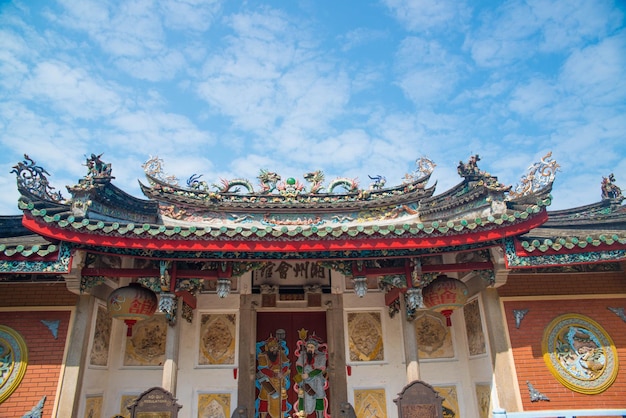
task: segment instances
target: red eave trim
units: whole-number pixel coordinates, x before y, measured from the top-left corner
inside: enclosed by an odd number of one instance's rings
[[[135,249],[147,249],[167,251],[194,251],[249,252],[353,251],[436,248],[488,242],[522,234],[544,223],[547,219],[547,214],[544,210],[536,216],[518,223],[488,230],[452,235],[414,238],[392,237],[382,237],[359,239],[332,239],[328,240],[314,239],[303,241],[289,241],[267,240],[257,241],[235,240],[205,240],[161,239],[137,237],[120,237],[94,234],[64,229],[40,222],[28,214],[24,214],[23,225],[32,231],[46,237],[79,244],[108,247]]]

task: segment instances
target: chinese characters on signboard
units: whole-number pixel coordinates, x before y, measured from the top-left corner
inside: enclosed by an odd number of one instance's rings
[[[316,261],[288,262],[282,261],[280,262],[267,262],[261,269],[254,271],[253,285],[267,284],[272,285],[286,285],[290,286],[301,285],[315,285],[330,286],[330,273],[329,269],[322,267]]]

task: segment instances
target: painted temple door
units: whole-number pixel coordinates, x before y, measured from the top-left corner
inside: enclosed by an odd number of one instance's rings
[[[329,417],[329,395],[326,368],[328,364],[328,353],[326,323],[326,312],[320,311],[306,312],[257,312],[256,361],[256,385],[255,418],[274,418],[295,416],[298,411],[305,411],[301,416],[320,418]]]

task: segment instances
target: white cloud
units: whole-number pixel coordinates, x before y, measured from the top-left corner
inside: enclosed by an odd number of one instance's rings
[[[71,184],[84,175],[84,155],[96,151],[113,164],[117,185],[136,193],[136,178],[142,178],[141,166],[149,154],[158,154],[183,182],[192,173],[202,173],[207,181],[244,176],[256,182],[259,168],[267,168],[286,176],[297,176],[313,169],[323,169],[331,177],[359,177],[365,188],[369,175],[383,174],[395,186],[420,155],[430,157],[438,164],[433,177],[439,193],[460,182],[455,166],[476,152],[482,156],[481,166],[508,184],[517,182],[528,166],[550,149],[565,168],[557,183],[572,191],[566,171],[586,170],[593,177],[593,201],[601,176],[615,170],[618,181],[625,177],[623,157],[626,52],[623,9],[607,0],[590,1],[510,0],[487,4],[444,1],[387,0],[377,4],[356,2],[328,10],[311,1],[267,4],[194,0],[84,0],[79,2],[63,0],[35,8],[26,2],[1,7],[0,24],[0,93],[9,99],[0,105],[0,143],[13,165],[24,152],[32,154],[55,175],[55,185]],[[592,197],[560,194],[557,204],[566,206]],[[1,196],[16,195],[13,181],[0,182]]]
[[[626,66],[626,33],[623,32],[615,36],[607,38],[601,42],[573,52],[568,58],[564,65],[560,79],[568,93],[577,95],[589,104],[598,105],[624,104],[626,97],[626,80],[624,73]]]
[[[161,7],[165,26],[178,30],[188,30],[205,31],[211,26],[222,6],[222,0],[167,0],[156,3]]]
[[[344,52],[351,51],[349,50],[363,46],[371,46],[372,43],[385,38],[389,36],[388,33],[382,30],[374,30],[367,28],[358,28],[341,35],[338,40],[342,44],[340,49]]]
[[[184,56],[179,51],[168,51],[161,55],[156,55],[148,58],[140,59],[135,59],[121,58],[116,61],[117,65],[136,78],[154,82],[172,79],[186,64]]]
[[[482,24],[479,29],[467,37],[466,45],[471,51],[472,57],[479,66],[494,67],[510,64],[545,53],[563,54],[572,48],[580,47],[583,43],[597,40],[619,27],[623,19],[623,13],[614,8],[611,1],[594,1],[576,0],[572,2],[563,2],[556,0],[525,1],[516,0],[500,4],[497,8],[483,12],[480,16]]]
[[[24,83],[20,93],[30,98],[42,99],[51,103],[53,107],[73,117],[92,119],[103,117],[116,111],[121,104],[121,100],[117,93],[100,81],[94,80],[87,71],[81,68],[73,68],[64,63],[56,61],[47,61],[39,63],[33,70],[32,75]]]
[[[449,27],[453,27],[460,22],[467,12],[467,7],[464,2],[451,0],[383,0],[383,2],[391,11],[397,20],[401,22],[408,30],[416,32],[427,32],[434,29],[445,29]]]
[[[459,76],[457,72],[458,65],[456,57],[445,49],[440,43],[415,37],[408,37],[401,42],[396,55],[396,67],[398,74],[398,83],[401,87],[405,95],[418,105],[435,101],[445,101],[454,89]]]
[[[534,15],[538,18],[538,29],[542,34],[543,40],[539,48],[544,51],[559,52],[577,46],[586,41],[594,41],[605,36],[619,26],[624,16],[622,12],[613,8],[613,2],[609,0],[588,1],[584,0],[575,0],[564,2],[557,0],[534,0],[528,2]]]
[[[114,146],[126,147],[130,144],[135,153],[144,150],[157,150],[164,153],[191,153],[201,148],[210,146],[214,141],[213,137],[199,128],[185,116],[171,113],[164,113],[155,109],[148,111],[140,111],[124,113],[110,119],[109,124],[116,130],[105,138],[109,146]]]
[[[527,84],[518,86],[512,93],[510,104],[510,109],[523,115],[530,118],[534,118],[543,119],[542,115],[546,112],[546,107],[554,105],[557,98],[552,84],[542,79],[532,79]]]

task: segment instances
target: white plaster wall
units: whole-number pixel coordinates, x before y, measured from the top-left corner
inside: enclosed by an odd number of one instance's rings
[[[384,362],[349,362],[349,346],[346,339],[346,359],[351,368],[351,376],[347,376],[349,402],[354,405],[354,391],[365,389],[385,389],[386,398],[387,416],[391,418],[397,418],[397,407],[393,400],[397,398],[398,394],[407,383],[406,376],[405,358],[402,332],[401,313],[391,318],[385,305],[383,293],[370,291],[361,299],[353,293],[344,293],[344,325],[346,321],[346,313],[352,311],[380,311],[384,336]]]
[[[452,315],[452,338],[455,354],[454,358],[446,359],[420,360],[420,379],[434,386],[456,386],[460,413],[462,417],[478,417],[478,407],[475,387],[476,383],[490,383],[492,378],[492,368],[489,356],[489,347],[486,345],[486,354],[470,358],[465,325],[462,309],[456,309]],[[484,324],[484,317],[481,306],[481,313],[483,320],[483,330],[485,334],[485,343],[487,344],[486,328]]]
[[[201,313],[236,313],[239,322],[239,294],[232,294],[222,300],[214,294],[198,294],[198,304],[191,324],[179,316],[177,325],[180,333],[177,385],[175,396],[183,407],[179,412],[179,418],[197,417],[197,399],[199,393],[231,393],[231,410],[237,406],[237,383],[233,371],[238,364],[214,367],[198,366],[199,320]],[[162,386],[163,367],[129,367],[123,365],[124,349],[126,342],[126,325],[121,321],[113,319],[107,367],[99,367],[89,366],[90,345],[86,355],[84,376],[78,416],[82,417],[85,413],[86,396],[103,396],[102,417],[114,416],[120,412],[120,402],[123,395],[138,395],[151,387]],[[94,313],[90,340],[92,342],[96,316]],[[235,352],[235,363],[239,355]],[[239,343],[239,334],[236,339]]]
[[[102,417],[116,416],[120,411],[120,402],[122,395],[138,395],[149,388],[162,385],[162,367],[129,367],[123,365],[124,355],[124,349],[126,342],[126,324],[119,320],[113,320],[112,324],[108,363],[107,367],[89,365],[89,358],[95,325],[96,316],[94,312],[91,328],[90,344],[86,355],[84,371],[83,386],[80,401],[79,416],[84,417],[86,397],[99,395],[103,396]],[[98,304],[95,305],[96,312]]]
[[[180,418],[198,416],[197,406],[199,393],[229,393],[231,398],[231,416],[238,403],[237,394],[238,380],[241,376],[239,369],[235,380],[233,369],[238,368],[237,362],[241,341],[238,330],[240,318],[238,311],[240,298],[238,294],[231,294],[225,298],[221,299],[214,294],[200,294],[198,298],[198,304],[191,324],[182,319],[179,323],[181,330],[179,352],[177,395],[180,404],[185,406],[179,413]],[[200,326],[200,315],[206,313],[235,313],[237,317],[237,340],[235,356],[235,364],[215,366],[198,365],[198,357]]]
[[[214,294],[199,294],[192,324],[179,317],[178,324],[180,334],[177,385],[175,396],[183,407],[178,414],[180,418],[197,417],[197,398],[200,393],[231,393],[231,411],[238,405],[237,393],[238,379],[248,374],[237,370],[237,380],[233,371],[239,365],[211,366],[198,366],[199,317],[203,313],[237,313],[237,350],[253,336],[239,335],[239,295],[234,293],[221,300]],[[384,389],[386,394],[387,417],[397,418],[397,407],[394,401],[407,383],[402,324],[405,319],[401,312],[390,318],[384,302],[384,293],[377,291],[370,291],[361,299],[349,290],[344,295],[344,331],[348,311],[380,311],[384,338],[384,360],[379,362],[350,362],[346,335],[346,358],[352,374],[347,377],[348,400],[354,405],[354,391],[362,389]],[[86,365],[79,411],[79,416],[84,416],[85,396],[103,395],[102,416],[108,417],[119,413],[121,395],[136,395],[153,386],[162,386],[162,367],[123,367],[126,326],[122,321],[113,320],[108,367],[95,367]],[[475,391],[475,383],[490,383],[492,375],[491,361],[487,354],[469,358],[467,340],[462,310],[456,310],[452,316],[452,337],[456,357],[449,359],[420,361],[420,379],[434,386],[456,385],[461,415],[466,417],[477,416],[478,412]],[[239,353],[235,352],[235,363]],[[86,362],[90,359],[87,353]]]

